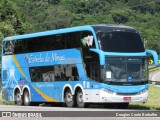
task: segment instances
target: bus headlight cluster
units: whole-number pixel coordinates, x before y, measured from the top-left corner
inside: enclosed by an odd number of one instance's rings
[[[116,93],[108,89],[104,88],[101,89],[101,90],[110,94],[116,94]]]
[[[139,95],[143,94],[148,91],[148,89],[144,89],[140,92],[136,94]]]

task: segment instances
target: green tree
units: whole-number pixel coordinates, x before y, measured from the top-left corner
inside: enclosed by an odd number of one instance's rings
[[[119,24],[131,26],[137,29],[141,32],[142,37],[146,40],[146,45],[145,43],[147,49],[152,49],[158,51],[160,54],[160,19],[159,21],[160,15],[160,0],[33,0],[0,0],[0,38],[12,35],[19,34],[29,33],[48,30],[68,27],[91,24]]]

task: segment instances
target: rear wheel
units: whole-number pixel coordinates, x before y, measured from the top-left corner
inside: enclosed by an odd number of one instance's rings
[[[14,97],[15,99],[15,103],[18,105],[23,105],[23,96],[21,95],[19,90],[17,91],[16,92]]]
[[[24,104],[25,106],[29,106],[31,104],[30,100],[30,96],[28,90],[25,90],[24,93]]]
[[[87,107],[89,105],[86,103],[84,103],[83,93],[81,89],[79,89],[76,95],[76,98],[77,106],[81,108]]]
[[[65,93],[65,105],[68,107],[74,107],[75,106],[75,102],[74,97],[72,94],[70,89],[68,89]]]

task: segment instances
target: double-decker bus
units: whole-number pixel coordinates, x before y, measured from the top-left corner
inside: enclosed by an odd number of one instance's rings
[[[74,107],[72,106],[84,107],[90,103],[100,103],[105,104],[110,103],[117,104],[124,107],[128,107],[129,102],[143,102],[147,101],[148,95],[148,66],[147,55],[150,54],[153,56],[155,65],[158,65],[158,57],[156,52],[151,50],[145,50],[144,47],[143,42],[138,31],[131,27],[119,25],[89,25],[87,26],[82,26],[48,31],[29,34],[14,36],[5,38],[2,43],[2,99],[9,101],[14,101],[18,105],[24,105],[26,106],[43,102],[65,103],[66,107]]]

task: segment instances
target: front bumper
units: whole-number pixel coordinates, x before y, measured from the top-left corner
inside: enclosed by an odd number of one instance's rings
[[[120,95],[116,93],[109,93],[103,90],[100,90],[99,102],[102,103],[100,102],[104,103],[109,102],[107,103],[112,102],[146,102],[148,98],[148,91],[147,89],[144,93],[140,94],[133,94],[135,95],[131,94],[126,94],[128,95],[122,94]]]

